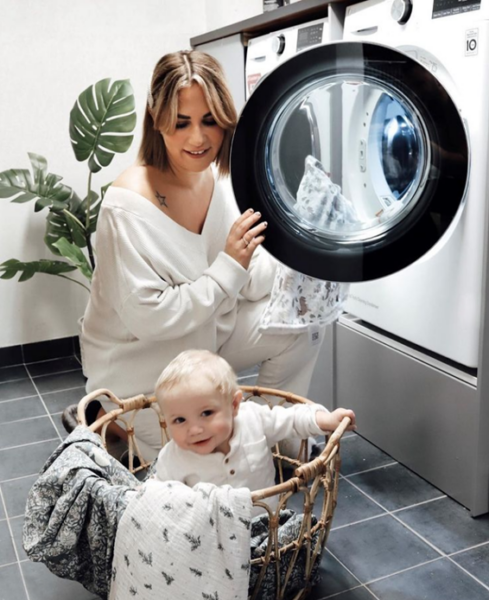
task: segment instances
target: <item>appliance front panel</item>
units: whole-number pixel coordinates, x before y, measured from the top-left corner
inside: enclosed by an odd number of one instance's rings
[[[403,26],[392,20],[389,1],[369,1],[348,7],[344,35],[347,40],[366,40],[399,49],[424,65],[450,94],[463,116],[470,141],[470,173],[463,213],[453,232],[419,261],[396,274],[374,281],[352,285],[344,310],[384,331],[467,367],[478,368],[482,305],[482,287],[486,252],[485,227],[487,220],[487,192],[489,185],[488,163],[489,157],[489,115],[487,109],[489,38],[489,1],[483,0],[477,10],[454,13],[442,18],[433,17],[434,1],[415,0],[410,20]]]

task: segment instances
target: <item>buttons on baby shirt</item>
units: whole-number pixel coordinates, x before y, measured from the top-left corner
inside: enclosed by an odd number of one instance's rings
[[[235,470],[233,468],[231,471],[230,469],[230,474],[233,475],[235,474]]]

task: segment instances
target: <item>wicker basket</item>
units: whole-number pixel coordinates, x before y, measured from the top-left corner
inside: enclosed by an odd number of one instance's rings
[[[318,565],[330,530],[337,499],[340,462],[339,449],[340,439],[350,423],[350,419],[345,418],[337,429],[325,439],[325,448],[319,456],[307,462],[307,441],[303,439],[296,459],[281,454],[277,445],[273,452],[278,469],[279,483],[272,487],[252,492],[252,505],[261,507],[269,516],[269,532],[267,550],[262,556],[251,560],[251,567],[260,571],[248,600],[260,599],[260,589],[266,573],[275,572],[276,600],[290,599],[297,600],[305,598],[310,590],[314,567]],[[133,473],[148,467],[150,463],[144,461],[135,438],[134,423],[135,414],[140,410],[154,410],[155,418],[160,421],[162,446],[169,440],[166,423],[158,410],[155,398],[141,395],[122,401],[107,389],[93,391],[82,399],[78,406],[78,421],[87,426],[85,414],[89,403],[104,396],[118,406],[88,427],[93,431],[99,431],[105,446],[107,429],[111,422],[122,421],[128,434],[129,470]],[[296,512],[298,504],[297,499],[300,494],[304,517],[297,538],[280,547],[278,538],[279,512],[287,507],[287,503],[293,498]],[[242,385],[244,396],[243,401],[250,401],[254,398],[259,398],[270,406],[311,402],[307,399],[293,394],[272,389]],[[291,597],[288,588],[290,576],[299,557],[303,566],[304,577],[302,588]],[[266,504],[266,499],[279,495],[278,507],[273,510]],[[137,455],[140,463],[136,468],[134,459]],[[290,472],[294,469],[292,477],[285,479]],[[287,569],[282,567],[287,557]]]

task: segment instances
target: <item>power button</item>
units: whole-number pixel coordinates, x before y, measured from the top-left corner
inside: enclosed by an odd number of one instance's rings
[[[411,15],[413,7],[412,0],[393,0],[391,6],[391,16],[397,23],[401,24],[405,24],[409,19]]]

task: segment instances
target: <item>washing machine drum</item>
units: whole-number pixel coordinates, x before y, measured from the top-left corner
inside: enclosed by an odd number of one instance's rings
[[[438,80],[418,62],[403,53],[378,44],[341,42],[322,46],[300,53],[281,65],[262,80],[244,107],[232,142],[231,173],[235,195],[241,211],[251,207],[261,212],[268,225],[264,246],[277,259],[295,270],[320,279],[350,282],[366,281],[389,275],[413,263],[451,232],[463,208],[469,168],[468,140],[459,110]]]

